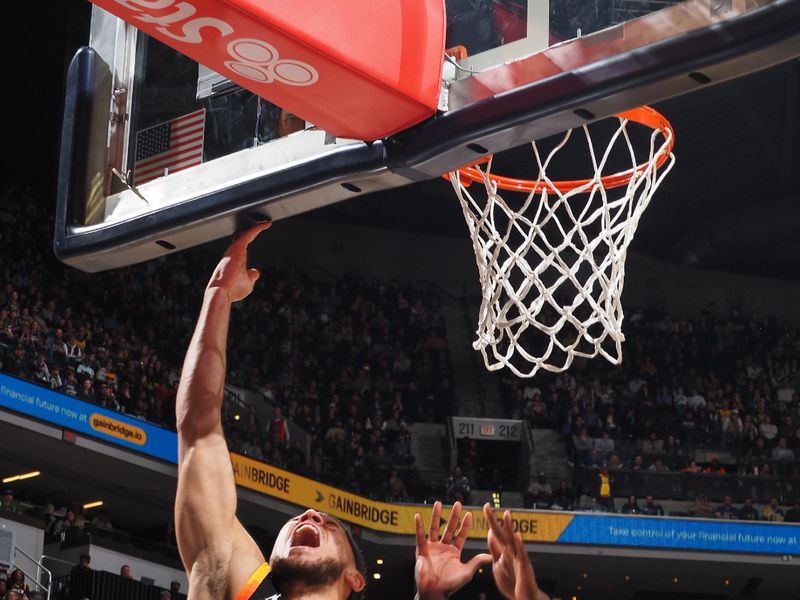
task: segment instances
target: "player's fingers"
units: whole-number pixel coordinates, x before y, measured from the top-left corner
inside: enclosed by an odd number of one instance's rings
[[[537,592],[538,588],[532,564],[524,548],[524,544],[520,534],[516,533],[514,537],[514,545],[516,553],[516,558],[519,577],[533,588],[533,597],[539,597]]]
[[[250,279],[251,282],[254,283],[260,278],[261,274],[260,270],[256,268],[250,268],[252,269],[248,269],[248,275]]]
[[[433,542],[438,541],[438,534],[441,515],[442,508],[442,504],[440,501],[436,501],[433,506],[430,525],[429,534],[429,540]]]
[[[483,509],[484,515],[491,531],[495,531],[498,525],[495,518],[494,513],[489,503],[488,502],[484,504]]]
[[[234,240],[237,243],[245,246],[246,247],[256,239],[261,232],[269,228],[273,222],[267,220],[266,222],[260,223],[240,232],[235,235]]]
[[[513,536],[513,543],[515,554],[519,557],[525,557],[527,560],[527,556],[524,548],[524,544],[522,540],[521,533],[515,532]]]
[[[471,527],[472,520],[472,516],[471,512],[467,512],[464,517],[457,537],[454,544],[459,550],[463,549],[465,543],[470,531]]]
[[[487,501],[482,508],[484,514],[486,518],[490,523],[495,521],[494,513],[492,507]]]
[[[506,543],[506,535],[502,527],[495,517],[490,505],[487,502],[484,506],[484,513],[490,526],[490,530],[494,535],[496,539],[499,543]]]
[[[487,536],[487,544],[492,556],[495,561],[499,560],[502,554],[502,548],[495,535],[493,531],[490,530]]]
[[[452,540],[459,522],[461,511],[461,502],[454,502],[445,530],[441,539],[442,543],[449,544]]]
[[[486,553],[482,553],[475,556],[466,563],[467,566],[473,574],[483,565],[489,563],[493,561],[493,555]]]
[[[513,524],[510,510],[505,510],[503,516],[503,528],[506,535],[504,540],[507,544],[511,545],[513,550],[514,544],[514,533]]]
[[[417,551],[419,555],[424,555],[427,551],[427,540],[425,535],[422,516],[418,513],[415,513],[414,519],[415,523],[416,535]]]

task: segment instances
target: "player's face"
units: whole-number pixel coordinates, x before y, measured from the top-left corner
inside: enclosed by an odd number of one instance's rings
[[[326,514],[310,509],[302,514],[288,521],[281,530],[274,545],[270,561],[274,565],[276,561],[286,559],[294,563],[315,563],[319,561],[332,559],[343,568],[348,565],[353,564],[352,552],[347,539],[347,535],[340,524]]]

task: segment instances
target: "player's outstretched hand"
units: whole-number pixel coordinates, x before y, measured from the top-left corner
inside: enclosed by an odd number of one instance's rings
[[[231,302],[236,302],[245,298],[252,292],[254,284],[261,274],[257,269],[247,269],[247,248],[258,236],[261,232],[270,227],[271,222],[266,222],[255,226],[236,234],[233,240],[215,269],[208,284],[208,288],[218,287],[225,290]]]
[[[467,512],[459,525],[462,508],[460,502],[455,503],[441,540],[438,535],[442,506],[438,500],[433,506],[430,526],[427,536],[420,513],[415,514],[416,538],[416,554],[415,577],[418,600],[443,600],[470,581],[480,566],[491,561],[492,557],[488,554],[478,554],[466,563],[461,562],[462,550],[468,536],[472,520],[472,514]]]
[[[487,541],[493,560],[492,570],[496,587],[507,598],[514,600],[549,600],[549,596],[538,588],[531,563],[523,545],[522,539],[519,533],[514,532],[510,511],[504,511],[502,524],[497,521],[488,502],[484,506],[484,513],[490,526]]]

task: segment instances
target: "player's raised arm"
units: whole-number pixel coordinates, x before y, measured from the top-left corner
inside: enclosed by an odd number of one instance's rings
[[[178,435],[178,483],[175,507],[176,534],[180,553],[190,581],[189,598],[230,599],[264,560],[261,551],[236,518],[236,493],[232,468],[220,416],[226,370],[226,347],[231,304],[249,296],[259,275],[258,271],[247,267],[247,246],[270,224],[263,224],[238,234],[216,267],[205,290],[201,311],[184,363],[177,396],[176,412]]]

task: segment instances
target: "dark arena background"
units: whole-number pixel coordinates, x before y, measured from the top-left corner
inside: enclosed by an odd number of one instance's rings
[[[577,359],[567,372],[520,379],[505,370],[489,373],[472,347],[481,295],[465,222],[449,182],[437,179],[352,199],[276,222],[251,248],[251,262],[264,272],[253,295],[233,310],[222,418],[238,488],[239,517],[267,555],[281,524],[305,507],[323,509],[351,524],[368,560],[367,598],[412,598],[414,594],[414,512],[429,516],[432,502],[462,500],[476,515],[464,556],[486,551],[483,503],[510,509],[543,590],[560,600],[798,600],[800,594],[800,63],[796,60],[655,105],[675,127],[677,163],[642,218],[625,266],[623,364]],[[228,240],[218,240],[136,265],[90,274],[62,264],[52,251],[60,136],[67,69],[73,54],[88,41],[92,5],[82,0],[15,5],[3,28],[5,88],[0,228],[0,557],[7,588],[20,568],[29,599],[182,600],[189,587],[176,547],[172,509],[176,485],[175,390],[206,281]],[[459,599],[500,598],[488,567],[452,597]],[[84,554],[91,557],[88,569],[76,568]]]

